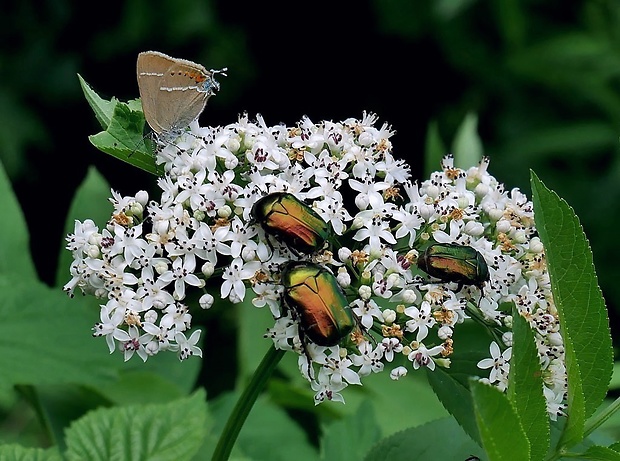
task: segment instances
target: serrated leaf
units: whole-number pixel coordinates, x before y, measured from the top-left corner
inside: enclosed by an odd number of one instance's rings
[[[530,459],[534,461],[544,459],[549,447],[550,433],[549,419],[546,409],[546,404],[543,392],[543,382],[534,335],[528,322],[514,308],[513,315],[513,345],[510,372],[509,396],[515,408],[518,408],[520,421],[530,443],[531,455]]]
[[[381,433],[380,429],[376,422],[372,404],[367,400],[358,407],[357,413],[348,416],[339,421],[333,423],[324,429],[321,441],[321,460],[360,461],[374,443],[379,440]]]
[[[62,459],[56,448],[47,449],[29,448],[14,444],[8,444],[6,445],[0,445],[0,461],[61,461]]]
[[[490,461],[501,460],[524,460],[531,459],[529,442],[521,425],[516,411],[505,394],[495,387],[472,379],[470,383],[475,413],[482,444]]]
[[[104,130],[98,134],[89,136],[91,143],[100,150],[119,159],[153,174],[158,174],[153,155],[145,143],[143,132],[145,124],[145,120],[139,101],[135,100],[125,103],[113,98],[109,102],[103,99],[78,75],[84,93],[89,104],[93,110],[97,119]]]
[[[111,197],[110,187],[107,181],[98,172],[94,167],[90,167],[84,180],[77,190],[75,194],[67,215],[67,219],[65,225],[64,236],[74,232],[75,224],[75,220],[79,220],[82,222],[87,219],[91,219],[98,225],[101,230],[110,218],[113,209],[112,204],[107,200]],[[70,251],[66,249],[64,238],[60,252],[58,268],[56,276],[56,286],[60,287],[69,281],[70,277],[69,269],[73,259]]]
[[[8,274],[19,275],[26,280],[38,280],[38,276],[30,255],[29,238],[29,232],[25,219],[18,201],[11,186],[9,179],[6,175],[2,165],[0,162],[0,210],[2,210],[3,224],[0,228],[0,274]]]
[[[545,187],[535,174],[531,171],[531,181],[536,224],[545,252],[555,304],[558,311],[565,348],[568,379],[568,419],[562,442],[569,445],[582,439],[585,418],[593,414],[605,397],[612,372],[612,344],[606,308],[594,269],[591,250],[578,219],[571,207],[554,193]]]
[[[410,428],[387,437],[376,444],[364,459],[364,461],[411,461],[464,460],[471,456],[477,456],[483,459],[484,452],[462,429],[453,418],[442,418],[418,427]]]
[[[96,410],[72,424],[67,431],[67,458],[72,461],[122,461],[136,459],[167,461],[175,461],[190,460],[199,449],[205,432],[207,419],[207,410],[204,392],[196,392],[192,397],[161,405],[139,405]]]
[[[436,121],[431,121],[427,129],[425,144],[424,166],[425,168],[426,177],[430,177],[431,173],[435,172],[440,166],[442,158],[448,153],[440,136],[438,126]]]
[[[480,442],[480,435],[478,431],[478,427],[474,418],[473,404],[470,392],[467,387],[460,382],[453,376],[440,368],[436,368],[435,370],[427,373],[428,380],[436,394],[445,408],[450,413],[469,436],[476,442]]]
[[[466,169],[479,163],[483,155],[483,150],[482,143],[477,132],[477,127],[478,119],[476,114],[468,113],[459,127],[452,144],[452,150],[455,160],[455,166]]]

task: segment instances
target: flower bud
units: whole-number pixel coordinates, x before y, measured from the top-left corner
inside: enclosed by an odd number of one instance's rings
[[[502,335],[502,342],[508,347],[512,346],[512,336],[513,336],[511,331],[507,331],[509,332],[504,332]]]
[[[213,264],[209,260],[202,265],[201,270],[202,274],[207,278],[208,278],[213,275],[215,268]]]
[[[469,235],[477,237],[482,235],[484,232],[484,227],[481,222],[475,221],[468,221],[465,226],[463,230],[463,232]]]
[[[341,267],[338,269],[337,280],[338,282],[341,287],[346,288],[351,285],[351,277],[345,267]]]
[[[346,263],[349,259],[351,255],[352,251],[347,247],[341,247],[338,251],[338,256],[341,262]]]
[[[527,242],[527,237],[524,231],[520,230],[517,230],[514,234],[513,238],[516,243],[518,243],[522,244]]]
[[[217,210],[217,213],[220,218],[228,218],[231,216],[232,212],[232,210],[230,206],[226,205],[224,205]]]
[[[211,308],[214,303],[214,298],[211,294],[207,293],[205,293],[205,294],[201,296],[199,300],[199,304],[202,309],[207,309]]]
[[[234,153],[240,150],[240,143],[238,137],[229,136],[225,143],[225,147],[231,152]]]
[[[144,207],[148,203],[149,197],[148,192],[147,192],[143,190],[137,192],[134,199]]]
[[[362,285],[358,290],[359,297],[363,300],[367,300],[371,298],[372,294],[372,290],[370,286],[366,285]]]
[[[477,197],[482,197],[486,196],[489,192],[489,188],[486,184],[480,183],[475,187],[474,192]]]
[[[406,289],[401,293],[402,301],[407,304],[412,304],[416,301],[417,297],[417,295],[415,291],[411,289]]]
[[[393,324],[396,319],[396,313],[394,310],[390,309],[384,309],[382,313],[384,323],[388,325]]]
[[[154,264],[154,268],[156,272],[160,275],[164,273],[168,270],[168,264],[162,261],[159,261]]]
[[[447,339],[452,337],[453,333],[453,331],[451,327],[447,325],[444,325],[438,329],[437,334],[439,338],[443,341]]]
[[[425,190],[426,194],[430,197],[434,199],[436,199],[439,195],[440,191],[438,187],[438,186],[431,184]]]
[[[504,213],[503,210],[497,208],[494,208],[487,210],[487,212],[491,221],[496,221],[500,220],[503,216]]]
[[[367,194],[358,194],[355,199],[355,204],[358,208],[360,210],[366,210],[370,203],[370,202],[369,198]]]
[[[510,232],[510,231],[512,227],[509,221],[505,219],[500,219],[496,224],[497,231],[499,232],[506,233]]]
[[[534,237],[530,240],[529,244],[529,248],[530,252],[539,254],[543,252],[544,248],[542,243],[538,237]]]

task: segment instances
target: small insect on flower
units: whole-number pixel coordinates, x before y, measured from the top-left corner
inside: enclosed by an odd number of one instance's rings
[[[252,213],[253,221],[259,224],[267,234],[271,235],[282,241],[295,253],[299,252],[308,254],[322,249],[330,234],[329,226],[311,207],[298,199],[293,194],[282,192],[276,192],[260,198],[252,207]]]
[[[458,283],[458,290],[459,292],[463,285],[473,285],[477,287],[481,290],[486,282],[490,279],[488,266],[482,254],[470,246],[444,243],[446,244],[435,244],[428,246],[418,259],[418,267],[426,273],[443,281]]]
[[[284,287],[282,301],[283,305],[299,323],[299,336],[310,367],[310,358],[306,349],[306,337],[319,346],[335,346],[348,335],[352,332],[357,323],[346,297],[339,286],[335,276],[326,268],[316,264],[305,261],[292,261],[285,264],[281,273],[281,282]]]

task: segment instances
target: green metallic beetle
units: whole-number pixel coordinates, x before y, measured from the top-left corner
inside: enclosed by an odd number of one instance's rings
[[[460,291],[463,285],[473,285],[477,287],[481,290],[486,282],[490,280],[488,266],[482,254],[470,246],[444,243],[445,244],[432,244],[421,254],[418,260],[418,267],[428,274],[444,281],[457,283],[459,286],[457,291]]]
[[[357,325],[356,319],[334,275],[324,267],[307,261],[292,261],[285,264],[281,273],[281,282],[285,288],[282,297],[282,303],[299,325],[298,329],[303,351],[308,361],[308,376],[311,376],[311,359],[306,346],[306,337],[319,346],[335,346],[351,333]]]
[[[330,234],[328,224],[308,205],[298,199],[292,194],[284,192],[275,192],[267,195],[259,199],[252,207],[253,220],[259,224],[265,232],[284,242],[293,252],[312,253],[322,249]]]

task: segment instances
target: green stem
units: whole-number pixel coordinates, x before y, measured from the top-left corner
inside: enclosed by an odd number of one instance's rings
[[[212,457],[212,461],[226,461],[229,457],[239,433],[256,400],[262,391],[267,381],[284,355],[285,351],[276,349],[272,345],[256,370],[251,380],[238,401],[229,417],[221,435]]]
[[[618,398],[599,413],[595,415],[586,422],[584,429],[584,439],[588,436],[595,430],[611,417],[614,413],[620,409],[620,398]]]

